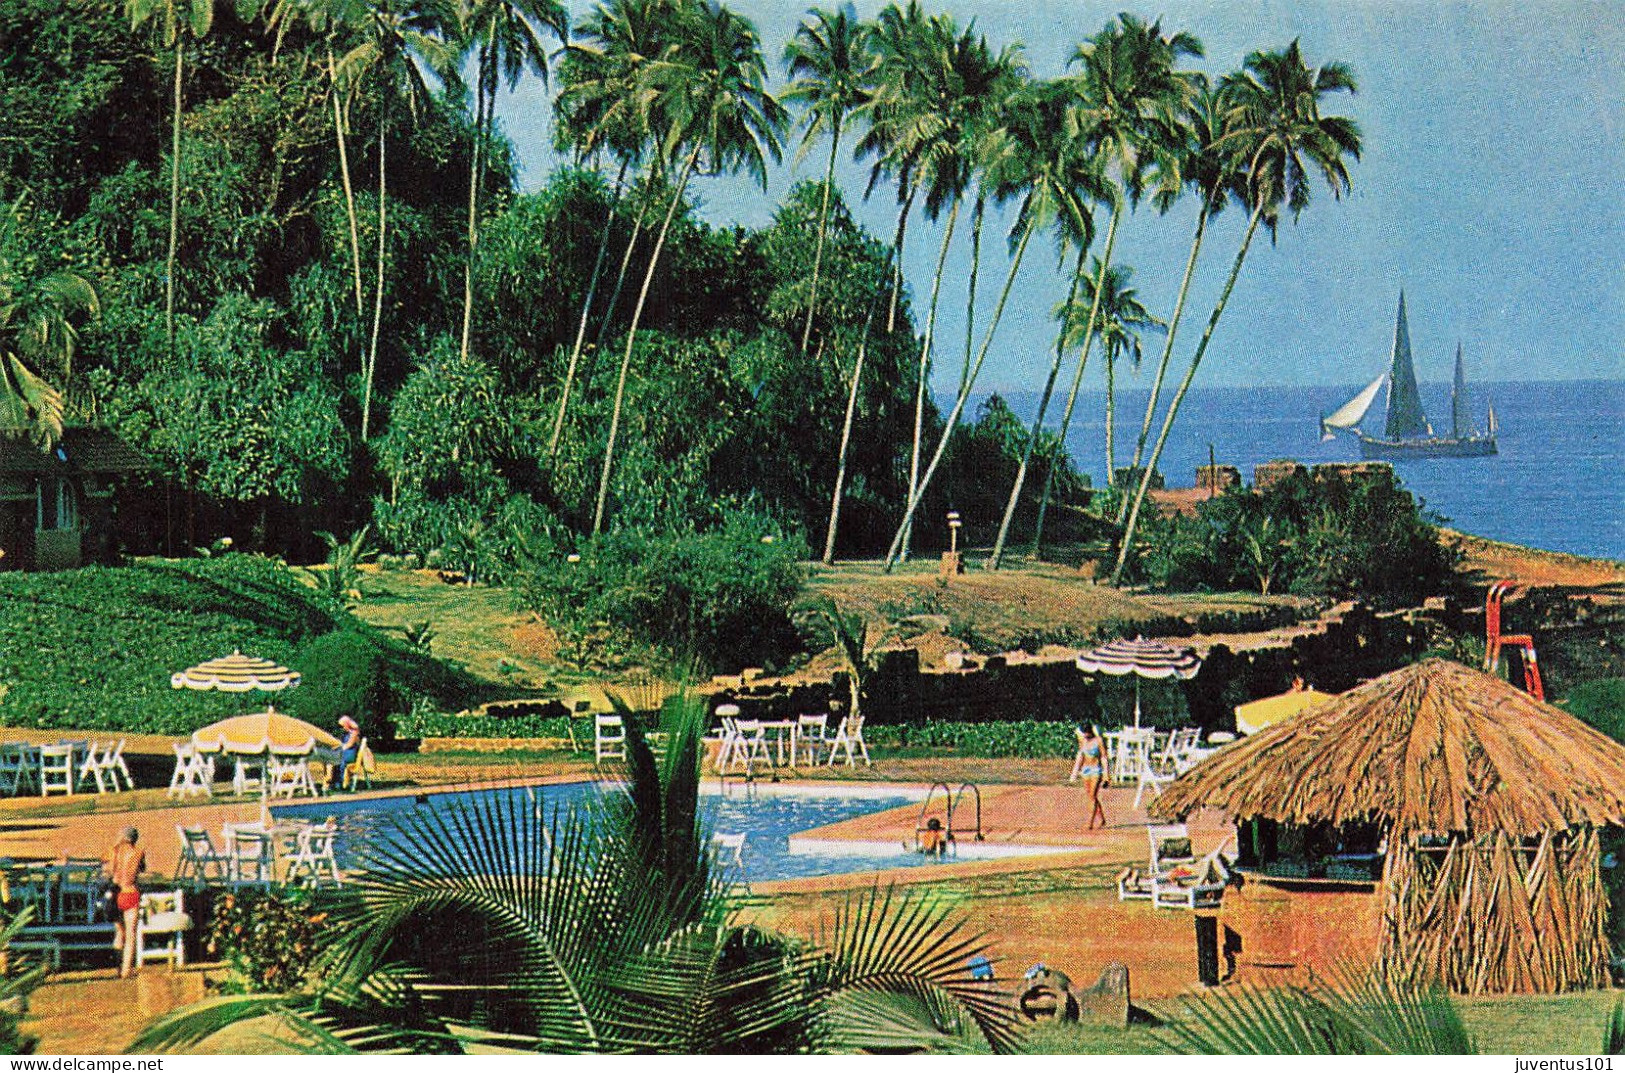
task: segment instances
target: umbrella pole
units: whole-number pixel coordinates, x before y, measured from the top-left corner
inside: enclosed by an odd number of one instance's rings
[[[1134,725],[1136,730],[1140,729],[1141,723],[1140,676],[1134,673],[1135,695],[1134,718]]]

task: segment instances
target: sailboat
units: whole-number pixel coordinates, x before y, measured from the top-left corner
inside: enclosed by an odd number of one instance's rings
[[[1436,435],[1423,409],[1412,360],[1404,295],[1401,291],[1390,367],[1332,414],[1321,419],[1322,439],[1333,440],[1338,431],[1350,432],[1360,440],[1362,458],[1372,460],[1479,457],[1497,454],[1497,426],[1493,406],[1488,408],[1486,432],[1478,432],[1470,415],[1461,347],[1457,346],[1452,397],[1452,427],[1450,436]],[[1385,427],[1381,436],[1370,435],[1359,426],[1385,383],[1388,387]]]

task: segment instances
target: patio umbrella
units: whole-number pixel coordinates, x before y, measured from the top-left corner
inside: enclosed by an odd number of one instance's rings
[[[1077,657],[1076,664],[1082,671],[1118,676],[1133,675],[1135,679],[1135,700],[1134,721],[1136,729],[1140,726],[1141,714],[1139,686],[1140,679],[1192,679],[1198,672],[1202,662],[1191,649],[1176,647],[1160,640],[1138,637],[1133,640],[1121,639],[1104,644]]]
[[[243,755],[262,755],[272,750],[294,752],[320,745],[335,749],[341,744],[337,737],[325,730],[282,712],[269,709],[262,712],[236,716],[221,720],[194,732],[191,739],[199,750]]]
[[[235,649],[231,655],[210,660],[171,676],[171,687],[239,693],[255,690],[269,692],[276,692],[297,686],[301,680],[301,675],[269,660],[245,656]]]
[[[1334,696],[1312,689],[1299,689],[1256,700],[1234,707],[1237,729],[1242,735],[1250,735],[1330,699]]]

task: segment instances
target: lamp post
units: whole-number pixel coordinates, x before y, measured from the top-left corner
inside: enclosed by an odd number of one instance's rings
[[[960,513],[956,510],[949,510],[946,516],[950,537],[950,549],[942,557],[940,573],[945,577],[963,572],[963,565],[961,556],[957,549],[957,543],[958,533],[962,525]]]

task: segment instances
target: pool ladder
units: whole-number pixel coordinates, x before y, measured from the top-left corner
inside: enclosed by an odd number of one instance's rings
[[[982,826],[982,801],[978,787],[971,783],[962,783],[956,791],[947,782],[939,782],[932,785],[924,802],[916,825],[915,850],[919,849],[921,836],[925,830],[929,812],[938,789],[942,789],[946,812],[946,817],[944,837],[949,846],[954,846],[958,833],[963,833],[963,829],[955,830],[955,816],[967,791],[971,792],[975,807],[974,841],[986,841]]]

